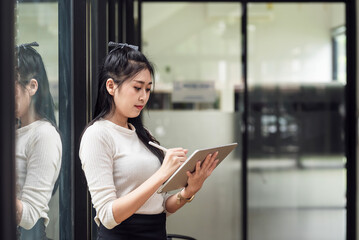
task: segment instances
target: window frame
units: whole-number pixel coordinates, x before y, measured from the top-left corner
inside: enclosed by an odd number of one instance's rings
[[[1,178],[0,183],[0,206],[1,210],[0,239],[16,239],[15,192],[15,116],[14,111],[15,107],[14,88],[14,71],[10,70],[14,68],[14,50],[15,6],[15,2],[11,0],[2,0],[0,3],[0,32],[1,36],[0,41],[1,50],[0,65],[0,74],[1,78],[0,85],[0,111],[1,115],[0,122],[0,154],[1,158],[0,165]]]

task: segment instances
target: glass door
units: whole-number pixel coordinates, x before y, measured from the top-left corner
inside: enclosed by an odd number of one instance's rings
[[[148,112],[143,113],[144,123],[159,140],[163,146],[170,147],[180,146],[189,149],[189,155],[196,149],[210,147],[235,142],[241,143],[241,101],[243,86],[241,75],[241,5],[237,2],[203,2],[199,3],[183,2],[153,2],[141,1],[141,42],[142,50],[156,66],[155,87],[151,94]],[[241,159],[241,150],[239,146],[236,151],[232,153],[217,168],[197,196],[195,200],[173,215],[168,217],[168,233],[187,235],[199,239],[241,239],[241,197],[240,193]]]
[[[15,67],[15,105],[16,127],[15,157],[16,161],[16,183],[17,231],[19,239],[45,239],[45,235],[48,239],[59,239],[59,177],[62,161],[62,143],[59,122],[58,71],[58,1],[45,2],[39,1],[21,1],[16,4]]]
[[[345,133],[344,123],[345,115],[346,60],[345,7],[345,3],[249,3],[248,8],[248,90],[249,96],[248,170],[248,240],[279,240],[296,239],[300,240],[321,239],[332,240],[346,239],[346,174]]]
[[[86,49],[86,21],[81,16],[86,16],[86,1],[51,0],[47,1],[22,0],[15,3],[15,46],[13,50],[15,57],[14,65],[15,69],[14,86],[16,126],[15,156],[16,170],[16,193],[17,231],[18,239],[28,240],[37,239],[78,239],[78,236],[85,237],[87,233],[87,190],[77,156],[80,135],[86,123],[87,113],[86,90],[87,80]],[[72,17],[76,11],[76,20]],[[72,32],[78,33],[75,37]]]

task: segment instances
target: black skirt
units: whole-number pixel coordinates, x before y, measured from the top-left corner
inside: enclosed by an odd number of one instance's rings
[[[162,214],[153,215],[135,214],[130,217],[112,229],[107,229],[101,224],[98,229],[98,233],[97,240],[160,240],[166,240],[166,213],[160,213]]]

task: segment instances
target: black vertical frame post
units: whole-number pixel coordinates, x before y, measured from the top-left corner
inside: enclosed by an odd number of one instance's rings
[[[116,26],[116,12],[117,0],[111,0],[107,1],[99,0],[91,0],[91,17],[89,20],[91,24],[89,27],[91,33],[89,36],[89,63],[90,67],[89,76],[89,85],[90,87],[88,92],[89,104],[89,109],[87,116],[88,121],[92,120],[92,118],[96,102],[98,85],[97,77],[100,66],[107,52],[107,47],[108,41],[116,41],[116,31],[109,31]],[[96,239],[97,235],[97,230],[96,225],[92,219],[96,213],[92,206],[90,199],[90,195],[88,193],[88,211],[90,216],[88,220],[91,234],[91,239]]]
[[[242,220],[241,218],[242,224],[242,240],[247,240],[248,235],[247,230],[248,232],[248,199],[247,194],[248,190],[247,171],[248,147],[248,95],[247,72],[247,1],[241,1],[242,5],[242,18],[241,27],[242,37],[241,41],[242,47],[242,75],[244,87],[243,100],[244,103],[242,123],[243,128],[242,137],[242,174],[241,176],[242,186],[241,190],[242,194],[241,202],[242,200]]]
[[[136,45],[135,34],[134,14],[134,0],[126,0],[126,41],[127,43]]]
[[[123,0],[117,0],[118,2],[118,10],[117,8],[118,14],[118,24],[117,22],[118,39],[116,39],[120,42],[123,42],[124,38],[125,40],[125,35],[124,31],[125,27],[124,25],[125,21],[125,19],[124,19],[126,15],[125,4]]]
[[[72,78],[73,67],[71,54],[72,50],[72,44],[71,37],[72,31],[71,27],[72,15],[68,9],[71,9],[71,0],[61,0],[59,3],[59,78],[59,127],[61,134],[63,146],[62,153],[62,160],[60,176],[59,192],[60,230],[59,232],[61,240],[69,239],[73,239],[73,227],[72,223],[73,215],[72,192],[73,185],[72,184],[72,162],[71,132],[72,126],[71,119],[72,115],[71,102],[72,94],[70,82]]]
[[[118,6],[118,1],[116,0],[108,0],[108,41],[111,41],[118,42],[118,26],[117,28],[118,22],[118,14],[117,10]]]
[[[81,135],[87,123],[88,101],[88,94],[86,90],[88,83],[87,41],[87,30],[88,26],[87,9],[87,0],[72,0],[73,17],[73,21],[72,25],[73,29],[72,38],[73,56],[72,54],[73,70],[72,86],[73,90],[73,100],[72,104],[73,108],[73,118],[72,141],[74,162],[73,167],[73,187],[73,194],[74,200],[73,205],[75,210],[74,215],[74,239],[91,239],[89,228],[89,223],[91,219],[88,212],[89,204],[87,184],[82,168],[81,162],[78,155]]]
[[[134,0],[119,0],[119,4],[118,6],[119,12],[118,25],[119,33],[118,31],[119,42],[125,42],[129,44],[132,44],[137,45],[135,33],[134,12]]]
[[[92,111],[89,115],[90,119],[95,106],[97,95],[97,90],[98,86],[96,78],[97,78],[99,68],[107,52],[107,45],[109,40],[114,41],[116,39],[108,39],[115,36],[115,32],[111,30],[111,36],[107,30],[116,25],[113,21],[115,18],[115,14],[114,9],[111,8],[115,6],[115,0],[110,0],[108,4],[110,8],[108,10],[111,20],[108,16],[107,11],[107,1],[101,0],[91,0],[91,17],[90,21],[91,23],[90,50],[91,60],[90,58],[91,66],[91,84],[92,88],[91,95],[91,106]]]
[[[141,43],[142,35],[142,1],[140,0],[138,0],[137,13],[137,17],[138,15],[137,23],[135,20],[134,24],[135,28],[134,26],[135,33],[134,31],[135,37],[135,39],[134,44],[138,46],[139,46],[140,52],[142,48],[142,41]]]
[[[118,41],[121,42],[126,42],[126,29],[127,27],[126,22],[127,10],[126,6],[127,4],[127,0],[118,0],[118,39],[119,37]]]
[[[141,51],[141,46],[142,30],[142,2],[141,0],[133,1],[133,2],[138,4],[137,5],[133,4],[133,14],[132,18],[133,24],[133,44],[137,46],[139,46],[139,50]],[[137,16],[137,20],[135,14],[135,12]]]
[[[356,69],[357,65],[356,52],[357,49],[356,44],[356,0],[346,1],[346,22],[347,44],[346,48],[347,58],[347,84],[345,90],[346,112],[345,134],[346,138],[346,145],[347,169],[347,212],[346,210],[347,219],[346,230],[347,234],[346,239],[348,240],[357,239],[357,185],[357,179],[356,175],[357,167],[357,153],[356,155],[357,147],[357,119],[356,115],[357,111],[356,101],[357,77]]]
[[[15,125],[14,106],[15,102],[14,95],[14,26],[15,1],[11,0],[1,0],[0,3],[0,46],[1,50],[0,61],[0,136],[0,200],[1,219],[0,224],[0,239],[16,239],[15,199],[15,158],[14,154],[15,144]]]
[[[62,169],[60,175],[60,240],[83,239],[90,239],[89,222],[91,218],[88,215],[88,208],[89,202],[87,196],[87,186],[78,155],[81,134],[86,124],[88,110],[87,85],[88,76],[87,57],[87,0],[59,0],[59,7],[59,94],[60,98],[59,105],[60,118],[59,125],[62,134],[63,146],[63,152]]]

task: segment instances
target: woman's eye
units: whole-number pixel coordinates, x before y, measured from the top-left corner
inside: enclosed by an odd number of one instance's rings
[[[138,91],[142,88],[137,87],[133,87]]]
[[[145,92],[150,92],[151,90],[151,88],[149,88],[145,90],[147,91]]]

